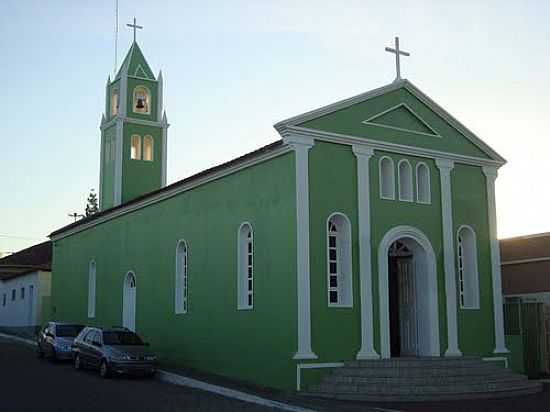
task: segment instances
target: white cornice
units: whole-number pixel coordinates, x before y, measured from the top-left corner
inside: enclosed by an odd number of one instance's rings
[[[56,241],[96,226],[121,216],[135,211],[153,204],[166,200],[179,194],[219,179],[247,168],[284,154],[289,152],[293,149],[288,145],[283,145],[266,153],[261,154],[249,160],[243,161],[235,165],[192,181],[186,184],[180,185],[152,196],[146,198],[140,201],[115,210],[87,223],[80,225],[51,237],[51,241]]]
[[[287,128],[291,128],[308,121],[346,108],[373,98],[393,91],[402,88],[406,89],[446,122],[453,128],[486,154],[488,154],[496,164],[502,165],[507,161],[466,127],[408,80],[403,79],[373,90],[323,107],[282,121],[274,125],[275,128],[282,136]]]
[[[162,121],[151,121],[126,117],[122,118],[124,123],[129,123],[155,127],[167,127],[170,125],[166,122]],[[102,130],[106,129],[114,125],[119,117],[117,116],[106,122],[102,124],[101,127]]]
[[[503,163],[499,161],[468,156],[418,147],[398,144],[386,142],[372,138],[368,138],[322,131],[295,126],[287,128],[281,135],[288,136],[288,134],[309,136],[318,140],[341,144],[352,145],[357,144],[370,146],[375,149],[403,154],[435,159],[442,158],[453,160],[458,163],[480,166],[500,167]]]

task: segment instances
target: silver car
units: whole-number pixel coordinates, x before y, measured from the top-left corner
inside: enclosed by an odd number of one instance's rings
[[[51,357],[53,361],[60,360],[67,360],[72,359],[72,350],[71,346],[76,336],[80,333],[84,326],[79,324],[56,322],[49,322],[39,331],[37,338],[37,356],[41,358],[42,357],[47,356]]]
[[[108,377],[112,374],[136,374],[152,376],[156,370],[156,356],[149,348],[149,344],[143,342],[137,334],[125,328],[107,328],[85,327],[73,342],[72,349],[75,370],[87,367],[98,369],[102,377]]]

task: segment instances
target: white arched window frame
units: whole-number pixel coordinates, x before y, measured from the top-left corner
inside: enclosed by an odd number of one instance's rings
[[[96,304],[96,263],[93,259],[89,264],[88,281],[88,318],[95,318]]]
[[[134,160],[140,160],[141,158],[141,138],[139,135],[135,134],[131,136],[130,158]]]
[[[154,141],[152,136],[150,135],[145,135],[143,141],[143,160],[146,161],[153,161],[154,155],[153,151],[154,149]]]
[[[136,113],[146,114],[150,114],[150,105],[151,95],[149,89],[146,87],[141,85],[134,88],[133,97],[133,111]]]
[[[175,288],[175,314],[185,314],[188,310],[188,246],[184,239],[177,242],[176,253],[176,265]]]
[[[410,162],[405,159],[401,159],[398,164],[399,200],[406,201],[413,201],[413,181],[412,168]]]
[[[429,204],[431,203],[431,186],[430,169],[425,163],[421,162],[416,165],[416,178],[417,200],[418,203]]]
[[[254,239],[253,230],[251,224],[247,222],[243,222],[238,229],[238,265],[237,269],[238,273],[238,283],[237,287],[238,291],[238,309],[241,310],[252,309],[254,302]]]
[[[479,309],[479,280],[477,254],[476,236],[474,231],[470,226],[464,225],[457,230],[457,265],[458,285],[460,301],[460,305],[462,309]]]
[[[393,161],[390,157],[384,156],[379,161],[379,178],[380,196],[382,199],[395,200],[395,178],[394,165]]]
[[[326,223],[327,237],[327,299],[329,307],[353,307],[352,279],[352,246],[351,225],[347,216],[341,213],[333,213],[328,218]]]
[[[112,90],[111,99],[111,103],[110,101],[111,107],[111,116],[115,116],[118,114],[119,106],[119,90],[120,89],[116,88]]]

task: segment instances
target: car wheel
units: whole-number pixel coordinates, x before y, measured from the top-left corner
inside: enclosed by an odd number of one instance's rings
[[[38,343],[36,354],[38,358],[43,358],[44,356],[44,352],[43,352],[41,347]]]
[[[101,363],[99,371],[101,377],[104,378],[109,378],[110,376],[110,371],[107,363],[104,359]]]
[[[74,368],[77,370],[81,370],[83,366],[81,362],[80,356],[77,354],[74,359]]]

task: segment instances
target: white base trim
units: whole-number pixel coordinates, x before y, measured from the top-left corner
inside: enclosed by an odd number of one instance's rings
[[[157,372],[158,380],[181,386],[189,387],[217,394],[226,397],[260,405],[285,411],[298,412],[314,412],[314,410],[291,405],[281,402],[271,400],[247,393],[217,385],[211,384],[173,373],[160,370]]]
[[[367,351],[361,351],[357,353],[356,358],[358,360],[376,360],[380,359],[380,355],[373,349],[373,350],[369,352]]]
[[[332,363],[315,363],[301,364],[297,364],[296,375],[296,390],[299,391],[301,390],[301,373],[302,369],[310,369],[333,368],[345,366],[343,362],[334,362]]]
[[[507,357],[486,357],[481,359],[484,361],[503,361],[507,369],[509,368],[509,364],[508,359]]]
[[[318,357],[314,352],[310,351],[308,352],[297,352],[293,357],[294,360],[313,360],[318,359]]]

